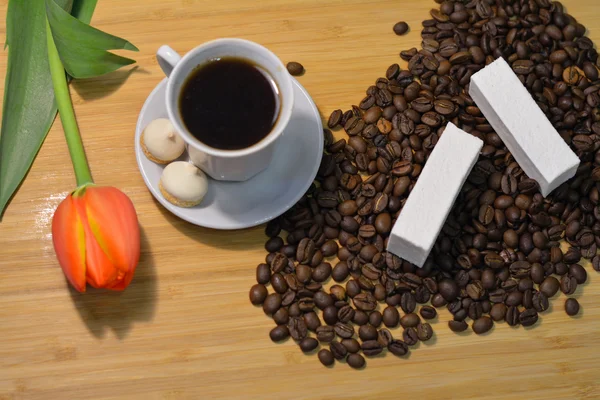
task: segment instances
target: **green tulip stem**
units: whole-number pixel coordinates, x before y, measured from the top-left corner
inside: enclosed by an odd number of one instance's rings
[[[76,118],[74,112],[66,77],[66,73],[55,44],[49,23],[46,20],[46,29],[48,53],[48,57],[57,106],[59,112],[76,177],[77,185],[79,187],[93,182],[82,141]]]

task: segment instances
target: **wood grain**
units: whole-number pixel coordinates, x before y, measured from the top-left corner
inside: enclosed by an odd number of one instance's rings
[[[0,399],[244,399],[405,398],[464,399],[473,398],[590,399],[599,397],[600,345],[597,338],[600,327],[600,277],[588,267],[590,278],[576,293],[584,311],[575,319],[564,314],[562,294],[552,301],[552,308],[533,329],[513,329],[501,323],[488,335],[452,334],[445,325],[450,316],[445,311],[434,325],[435,339],[414,350],[408,360],[388,356],[369,360],[367,369],[355,372],[342,363],[325,370],[314,355],[304,356],[292,341],[274,345],[267,336],[273,322],[248,303],[247,292],[254,281],[255,267],[264,257],[262,227],[233,233],[196,228],[171,216],[149,194],[136,167],[133,144],[135,123],[145,98],[163,77],[153,52],[164,42],[184,53],[202,42],[219,37],[240,37],[260,42],[286,61],[301,61],[308,72],[299,79],[313,96],[323,115],[359,102],[366,88],[392,63],[398,62],[398,51],[419,45],[420,23],[435,4],[428,0],[379,1],[339,0],[264,0],[259,2],[239,0],[155,0],[135,1],[101,0],[92,24],[129,40],[141,49],[137,66],[102,78],[74,82],[71,90],[95,181],[121,187],[136,204],[143,232],[143,256],[134,282],[125,293],[76,293],[69,289],[54,257],[49,229],[54,208],[75,184],[60,123],[55,124],[32,169],[0,225]],[[591,29],[590,38],[600,41],[600,2],[593,0],[563,0],[570,12]],[[414,30],[402,38],[394,35],[391,27],[399,20],[406,20]],[[0,75],[6,72],[6,50],[0,57]],[[0,15],[6,15],[7,0],[0,0]],[[0,37],[5,38],[6,28],[1,25]]]

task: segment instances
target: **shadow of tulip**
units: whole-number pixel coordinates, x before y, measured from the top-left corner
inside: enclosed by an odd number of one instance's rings
[[[119,340],[125,339],[136,322],[147,322],[152,320],[155,313],[158,290],[156,271],[148,241],[142,228],[141,233],[141,257],[133,280],[128,288],[122,292],[116,292],[92,288],[88,286],[87,292],[83,294],[78,292],[69,286],[72,299],[75,307],[91,333],[98,338],[103,338],[108,330],[112,330]]]
[[[75,79],[71,82],[71,86],[82,99],[87,100],[92,100],[105,97],[118,90],[128,79],[133,73],[149,74],[150,72],[139,67],[139,66],[135,66],[128,69],[123,69],[98,77],[86,79]]]

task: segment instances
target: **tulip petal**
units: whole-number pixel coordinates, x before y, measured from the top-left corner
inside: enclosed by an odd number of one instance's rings
[[[104,288],[110,286],[115,285],[124,274],[118,270],[101,247],[96,240],[88,220],[85,202],[82,196],[74,197],[74,202],[77,208],[78,214],[81,219],[85,235],[86,261],[86,279],[89,284],[96,288]]]
[[[85,292],[86,288],[86,253],[84,228],[80,217],[77,212],[73,197],[69,194],[60,204],[54,214],[52,225],[52,235],[54,248],[60,265],[67,278],[73,287],[80,292]]]
[[[140,253],[140,231],[137,216],[132,202],[123,192],[113,187],[90,186],[82,197],[85,203],[87,215],[87,220],[97,242],[117,269],[129,277],[129,282],[139,261]]]

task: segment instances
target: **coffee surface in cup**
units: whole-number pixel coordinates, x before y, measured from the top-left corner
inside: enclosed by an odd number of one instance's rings
[[[242,58],[232,57],[226,57],[212,60],[197,67],[185,81],[179,99],[179,107],[182,119],[189,132],[204,144],[217,149],[228,150],[237,150],[249,147],[259,142],[270,133],[277,119],[279,111],[279,98],[276,84],[269,75],[250,61]]]

